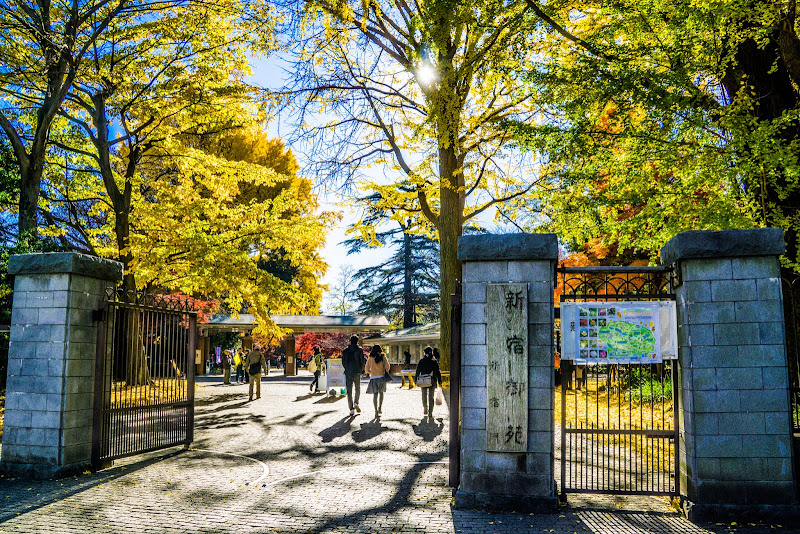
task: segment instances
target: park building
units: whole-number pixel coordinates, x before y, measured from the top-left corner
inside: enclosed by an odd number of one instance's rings
[[[425,347],[439,348],[440,326],[438,322],[421,325],[395,330],[385,331],[379,337],[367,340],[381,345],[388,356],[389,361],[394,365],[402,366],[404,362],[403,354],[407,350],[411,353],[411,365],[416,365],[423,356],[423,351]]]

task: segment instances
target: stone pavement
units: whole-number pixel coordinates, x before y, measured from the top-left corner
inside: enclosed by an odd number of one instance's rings
[[[791,530],[777,525],[692,525],[671,510],[665,500],[652,498],[570,497],[570,504],[554,515],[499,514],[451,509],[451,490],[446,486],[448,422],[445,406],[437,407],[434,422],[423,420],[419,390],[400,390],[397,383],[389,385],[381,421],[372,420],[372,397],[362,393],[362,414],[349,418],[346,399],[308,395],[309,374],[303,371],[299,377],[265,376],[261,399],[247,403],[247,386],[222,386],[220,376],[198,378],[195,442],[190,450],[172,449],[119,461],[109,470],[53,481],[0,478],[0,533],[85,533],[89,532],[202,533],[304,532],[559,533],[627,534],[632,533],[679,533],[702,534],[734,532],[753,534]]]

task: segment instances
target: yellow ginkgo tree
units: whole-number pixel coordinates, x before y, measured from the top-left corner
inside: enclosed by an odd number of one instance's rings
[[[449,364],[450,324],[450,297],[462,272],[457,256],[457,241],[467,223],[495,207],[524,198],[539,180],[533,159],[505,150],[511,136],[503,126],[508,120],[537,121],[536,93],[514,73],[526,70],[537,58],[538,48],[525,37],[532,18],[525,2],[422,0],[416,2],[371,0],[315,0],[304,3],[290,1],[286,7],[298,17],[295,51],[298,57],[289,83],[282,95],[292,102],[300,138],[305,139],[311,172],[346,191],[359,190],[355,197],[378,198],[372,205],[397,221],[411,220],[419,232],[438,238],[440,244],[441,342],[443,367]],[[375,229],[363,224],[355,229],[369,240]]]

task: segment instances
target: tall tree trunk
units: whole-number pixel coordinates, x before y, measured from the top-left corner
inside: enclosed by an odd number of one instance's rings
[[[459,178],[456,173],[458,168],[455,148],[451,146],[439,149],[440,181],[440,212],[438,230],[439,234],[441,267],[440,274],[440,364],[443,370],[450,370],[451,316],[450,295],[454,293],[456,285],[456,280],[460,280],[462,275],[462,266],[457,256],[457,249],[458,239],[462,233],[462,227],[463,209],[461,195],[458,189]]]
[[[413,268],[411,255],[412,249],[411,236],[407,232],[407,227],[401,226],[403,229],[403,255],[404,263],[403,268],[404,272],[403,305],[403,327],[408,328],[416,325],[415,309],[415,305],[412,293],[412,272]]]
[[[133,255],[130,249],[130,216],[132,208],[132,182],[141,153],[140,147],[129,147],[129,155],[125,172],[123,189],[119,188],[111,165],[108,122],[105,103],[108,96],[103,90],[92,95],[93,108],[92,114],[97,132],[94,142],[98,153],[99,167],[106,191],[113,207],[115,216],[115,231],[118,250],[118,259],[123,265],[123,290],[132,292],[136,291],[135,277],[131,269]],[[124,370],[124,380],[128,386],[148,385],[152,383],[144,341],[146,333],[143,329],[142,321],[143,315],[139,309],[125,308],[118,313],[116,327],[125,334],[119,338],[117,350],[118,358],[117,369]]]
[[[37,220],[36,216],[42,175],[44,166],[44,154],[34,154],[29,164],[20,175],[20,190],[18,224],[18,235],[21,237],[35,232],[37,228]]]

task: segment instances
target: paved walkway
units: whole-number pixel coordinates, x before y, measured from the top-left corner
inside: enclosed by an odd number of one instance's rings
[[[271,376],[265,379],[261,399],[248,403],[246,386],[221,386],[219,377],[200,378],[197,395],[195,443],[190,451],[172,449],[119,461],[111,469],[52,482],[0,478],[0,532],[75,533],[95,532],[198,533],[343,532],[376,533],[399,532],[464,533],[682,533],[701,534],[737,531],[756,534],[788,529],[731,525],[694,526],[670,511],[663,499],[575,498],[558,515],[498,514],[451,510],[451,490],[446,486],[448,421],[444,406],[438,408],[433,422],[423,420],[419,390],[399,390],[396,384],[389,386],[381,421],[373,421],[371,395],[362,395],[362,414],[349,417],[346,399],[308,395],[309,374],[296,377]]]

